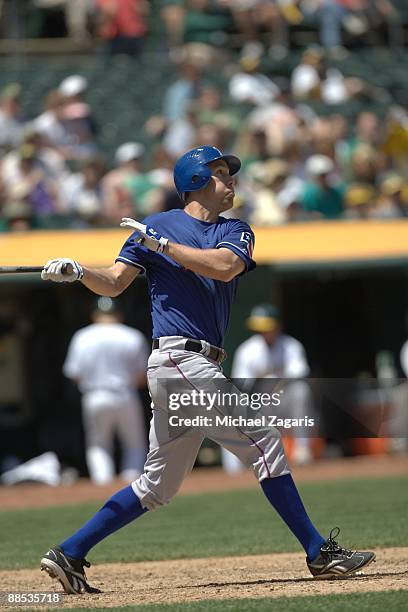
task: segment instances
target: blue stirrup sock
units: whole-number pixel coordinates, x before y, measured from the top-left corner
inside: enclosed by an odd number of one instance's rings
[[[92,547],[108,536],[145,513],[147,509],[142,507],[139,499],[130,485],[113,495],[95,515],[81,528],[72,536],[62,543],[61,547],[65,554],[71,557],[79,559],[84,558]],[[312,560],[316,558],[325,539],[318,533],[308,517],[291,475],[287,474],[279,477],[266,479],[261,482],[261,486],[267,498],[284,521],[303,546],[309,559]]]
[[[314,560],[318,555],[321,547],[325,540],[316,529],[310,520],[307,514],[291,474],[287,474],[282,476],[262,480],[260,484],[266,497],[302,545],[309,559]]]
[[[60,545],[64,553],[70,557],[81,559],[85,557],[89,550],[106,537],[134,520],[146,512],[147,508],[143,508],[139,499],[134,492],[130,485],[115,493],[84,526]]]

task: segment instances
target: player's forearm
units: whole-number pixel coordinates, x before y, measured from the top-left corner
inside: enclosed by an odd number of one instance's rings
[[[236,258],[233,253],[224,249],[201,249],[175,243],[169,242],[166,248],[165,253],[185,268],[203,276],[216,280],[227,282],[236,276],[241,270],[237,268]]]
[[[124,287],[119,275],[113,268],[89,268],[83,267],[84,274],[81,282],[89,289],[98,295],[110,297],[116,297],[123,291]]]

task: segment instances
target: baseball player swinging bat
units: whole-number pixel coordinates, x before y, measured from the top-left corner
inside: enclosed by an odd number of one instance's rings
[[[202,146],[185,153],[175,164],[174,183],[184,207],[151,215],[142,222],[123,217],[121,227],[132,230],[113,265],[107,268],[88,268],[73,260],[64,258],[50,260],[43,268],[42,279],[57,282],[81,282],[96,294],[114,297],[122,293],[142,271],[149,281],[153,327],[152,351],[148,365],[147,375],[153,415],[150,426],[150,447],[143,473],[128,486],[115,493],[87,523],[57,546],[52,546],[41,559],[41,569],[60,582],[66,593],[75,594],[101,592],[88,583],[84,568],[90,565],[85,557],[94,546],[114,532],[158,507],[167,504],[179,489],[184,478],[191,470],[204,437],[208,437],[232,451],[247,467],[251,467],[266,497],[305,550],[307,568],[316,579],[351,575],[369,565],[376,557],[373,551],[351,551],[340,546],[336,540],[340,530],[335,527],[326,539],[319,533],[307,514],[291,475],[279,432],[275,428],[203,425],[198,427],[183,426],[175,433],[170,431],[168,396],[164,396],[159,380],[200,392],[206,388],[206,381],[227,382],[222,370],[224,338],[239,278],[256,267],[251,255],[255,236],[249,225],[239,219],[225,218],[219,214],[232,208],[235,193],[233,176],[240,170],[241,162],[236,156],[224,154],[215,147]],[[65,263],[73,265],[73,273],[65,276],[60,273]]]
[[[42,273],[44,266],[0,266],[0,274],[17,274],[38,273]],[[68,263],[64,263],[60,272],[64,275],[71,275],[74,270],[72,264]]]

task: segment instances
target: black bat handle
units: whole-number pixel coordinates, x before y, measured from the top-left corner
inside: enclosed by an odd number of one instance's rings
[[[72,274],[74,270],[72,264],[68,263],[64,263],[61,269],[61,273],[64,275],[68,275]]]
[[[44,270],[44,266],[0,266],[0,274],[19,274],[40,273]],[[62,265],[61,270],[62,275],[69,275],[74,272],[74,268],[72,264],[67,262]]]

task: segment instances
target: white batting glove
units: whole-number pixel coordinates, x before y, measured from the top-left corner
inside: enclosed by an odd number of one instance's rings
[[[69,258],[60,258],[58,259],[49,260],[45,265],[41,274],[42,280],[50,280],[56,282],[73,282],[82,279],[83,275],[83,269],[79,263]]]
[[[144,246],[150,250],[159,253],[163,253],[169,241],[168,239],[163,237],[151,227],[142,224],[131,218],[122,218],[122,223],[120,223],[120,227],[127,227],[132,229],[138,233],[138,237],[134,238],[135,242]]]

